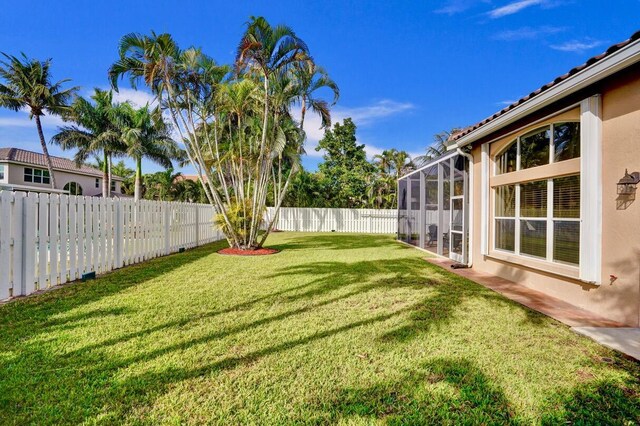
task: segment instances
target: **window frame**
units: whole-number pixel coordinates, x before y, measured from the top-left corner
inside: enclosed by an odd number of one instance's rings
[[[559,118],[543,124],[534,125],[521,131],[494,154],[489,157],[493,164],[490,173],[491,181],[498,176],[497,182],[490,182],[490,204],[491,219],[488,225],[490,229],[490,254],[497,254],[510,258],[530,260],[543,265],[547,265],[552,268],[558,266],[569,269],[571,275],[575,275],[579,271],[582,260],[580,254],[578,264],[554,260],[554,231],[556,222],[580,222],[579,238],[582,238],[582,217],[572,218],[554,218],[554,179],[577,175],[582,180],[581,168],[568,173],[564,171],[565,167],[559,168],[558,174],[549,175],[541,178],[521,179],[523,173],[534,170],[533,175],[540,171],[535,169],[547,168],[572,161],[576,164],[581,161],[580,156],[566,160],[555,161],[555,135],[554,126],[566,123],[576,123],[582,127],[581,119],[569,118],[563,119]],[[521,167],[521,138],[546,130],[550,132],[549,148],[549,158],[547,164],[523,169]],[[521,185],[536,181],[546,181],[547,198],[546,215],[539,217],[521,217]],[[542,221],[546,222],[546,238],[545,257],[540,257],[521,252],[521,225],[523,220]],[[512,184],[515,188],[515,209],[514,216],[497,216],[497,188]],[[497,220],[512,220],[514,224],[514,250],[512,251],[496,247]],[[517,149],[515,171],[499,173],[500,157],[512,147],[515,142]],[[583,195],[581,190],[580,199],[582,204]],[[581,146],[584,141],[580,140]],[[548,268],[542,266],[543,270]]]
[[[49,185],[51,181],[50,180],[50,176],[48,170],[39,168],[31,167],[23,167],[23,181],[28,183],[32,183],[45,185]]]
[[[499,151],[492,155],[493,166],[492,177],[497,176],[501,176],[520,171],[534,169],[537,167],[542,167],[554,164],[558,164],[567,161],[575,160],[580,158],[580,156],[565,160],[555,161],[555,137],[554,126],[566,123],[576,123],[581,126],[581,123],[579,119],[563,119],[535,127],[526,131],[521,132],[509,143],[502,147]],[[521,142],[522,138],[538,133],[544,129],[548,129],[550,133],[549,152],[549,160],[547,164],[523,169],[521,165]],[[499,158],[515,143],[517,144],[516,167],[514,171],[510,172],[499,173],[498,167],[499,163]]]
[[[0,164],[0,181],[4,181],[6,177],[8,169],[8,168],[5,167],[5,164]]]

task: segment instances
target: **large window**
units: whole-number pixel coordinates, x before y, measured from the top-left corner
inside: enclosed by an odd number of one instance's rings
[[[572,159],[580,156],[580,131],[578,122],[562,122],[542,127],[525,134],[513,140],[496,159],[496,174],[503,174]]]
[[[31,168],[24,168],[24,181],[29,183],[50,184],[50,178],[48,170],[39,169]]]
[[[0,181],[5,179],[5,166],[2,164],[0,164]]]
[[[580,175],[571,176],[496,187],[495,192],[495,248],[501,250],[550,261],[575,265],[579,264],[580,206]]]
[[[494,249],[545,261],[576,266],[579,264],[580,240],[580,181],[579,168],[576,168],[575,173],[567,176],[554,176],[554,163],[580,157],[580,137],[579,122],[562,122],[545,126],[523,134],[516,138],[495,157],[495,175],[502,175],[542,166],[548,166],[541,175],[539,171],[534,175],[513,174],[513,178],[501,176],[501,182],[494,189],[494,220],[493,227]],[[538,180],[528,180],[534,176],[538,176]]]

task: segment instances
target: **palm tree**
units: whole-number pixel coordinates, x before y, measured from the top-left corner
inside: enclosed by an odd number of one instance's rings
[[[94,104],[81,97],[76,98],[72,105],[68,117],[77,124],[59,128],[59,132],[52,138],[52,142],[61,146],[63,150],[77,149],[74,159],[78,165],[82,164],[91,156],[101,155],[103,175],[102,194],[105,198],[110,196],[110,172],[111,156],[116,155],[121,155],[126,151],[127,147],[122,140],[121,133],[115,121],[119,105],[113,103],[113,95],[111,91],[96,89],[92,97]]]
[[[50,178],[51,187],[55,189],[56,185],[52,162],[46,144],[41,122],[41,117],[46,113],[50,115],[65,115],[69,109],[68,105],[73,95],[77,91],[76,87],[63,89],[63,85],[70,80],[64,79],[52,84],[52,78],[50,70],[51,60],[41,61],[30,59],[23,53],[20,58],[2,53],[5,59],[0,61],[0,106],[16,111],[23,109],[28,109],[30,119],[35,119],[42,150],[45,157]]]
[[[303,99],[314,112],[320,112],[325,123],[329,121],[328,105],[319,100],[314,92],[317,88],[335,86],[322,71],[309,66],[312,62],[305,44],[287,26],[272,26],[263,18],[251,18],[238,48],[234,74],[228,74],[229,67],[215,65],[214,61],[197,48],[180,49],[168,34],[146,36],[133,34],[123,37],[120,46],[120,58],[110,68],[109,75],[115,89],[120,78],[127,76],[133,85],[144,82],[157,97],[160,107],[168,113],[174,130],[185,145],[186,153],[198,176],[208,200],[217,210],[216,222],[232,247],[247,249],[260,248],[273,225],[273,220],[259,241],[258,233],[264,214],[267,198],[273,195],[277,211],[298,168],[304,135],[291,116],[291,107]],[[312,71],[311,77],[295,76],[306,68]]]
[[[325,88],[330,89],[333,93],[333,100],[331,105],[335,105],[339,97],[339,89],[336,83],[330,78],[325,70],[311,61],[298,62],[292,70],[297,80],[298,92],[297,96],[301,105],[301,111],[300,128],[303,129],[307,108],[320,115],[322,123],[322,127],[326,128],[331,126],[331,119],[328,102],[315,96],[315,92]]]
[[[124,179],[122,183],[121,190],[123,194],[131,195],[134,191],[133,185],[132,185],[135,174],[134,170],[126,166],[124,161],[120,160],[120,161],[116,163],[111,165],[111,174],[120,177]]]
[[[152,174],[145,175],[145,183],[146,191],[145,196],[150,199],[157,199],[161,201],[170,201],[174,199],[176,181],[182,174],[179,172],[174,173],[173,168],[169,168],[164,171],[157,172]]]
[[[246,30],[238,46],[236,56],[236,72],[240,73],[244,71],[254,72],[262,76],[264,94],[261,139],[258,157],[259,166],[257,180],[259,187],[253,193],[252,207],[255,213],[264,204],[267,196],[268,178],[271,171],[270,164],[264,164],[270,159],[265,155],[269,120],[269,100],[270,96],[269,83],[274,76],[282,76],[295,64],[307,61],[311,61],[306,44],[289,27],[282,25],[271,26],[264,17],[251,17]],[[253,213],[249,241],[254,239],[257,234],[259,215]]]
[[[136,110],[128,104],[124,104],[119,108],[118,123],[122,133],[122,139],[127,145],[126,154],[136,162],[135,175],[135,186],[134,197],[136,201],[141,199],[142,189],[142,160],[147,159],[165,168],[172,168],[172,159],[182,160],[184,155],[175,141],[171,138],[169,129],[163,119],[162,114],[159,108],[151,109],[148,104]]]
[[[456,127],[449,130],[445,130],[434,135],[434,140],[432,144],[426,148],[426,151],[425,155],[415,157],[416,164],[424,164],[430,161],[443,155],[447,152],[450,142],[451,137],[457,133],[462,129]]]

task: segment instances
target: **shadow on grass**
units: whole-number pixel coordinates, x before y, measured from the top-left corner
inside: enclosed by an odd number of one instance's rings
[[[332,261],[307,263],[283,268],[259,279],[288,278],[287,282],[302,283],[226,307],[187,318],[171,320],[64,353],[48,353],[36,342],[28,342],[31,333],[45,333],[52,327],[70,327],[89,318],[126,315],[124,310],[98,310],[58,320],[46,317],[116,293],[207,256],[220,248],[218,244],[157,260],[108,275],[92,283],[72,286],[31,301],[20,302],[23,306],[8,313],[0,311],[0,349],[0,418],[15,419],[17,424],[35,420],[41,423],[121,422],[127,413],[150,406],[176,383],[195,378],[214,376],[223,371],[251,365],[264,358],[343,333],[402,317],[404,323],[377,338],[397,344],[437,329],[454,320],[460,304],[466,300],[479,297],[514,305],[497,294],[458,277],[447,274],[417,258],[409,258],[347,262]],[[468,423],[510,423],[513,413],[499,387],[489,381],[475,365],[466,360],[445,358],[423,366],[427,373],[412,374],[397,383],[383,384],[363,389],[342,389],[336,399],[321,404],[330,407],[327,416],[332,420],[351,415],[367,416],[398,424],[421,424],[423,419],[453,423],[450,419]],[[181,359],[181,353],[196,346],[213,348],[220,339],[248,332],[261,333],[260,327],[280,323],[347,299],[356,300],[374,290],[381,290],[393,296],[395,290],[426,291],[417,303],[383,306],[384,313],[373,308],[363,319],[350,319],[346,311],[344,324],[329,326],[320,325],[301,337],[273,341],[268,338],[239,355],[229,352],[212,362],[175,366],[175,359]],[[284,303],[285,311],[218,329],[212,321],[212,331],[192,337],[189,328],[204,320],[241,310],[260,310],[264,302]],[[186,339],[157,348],[138,347],[131,355],[119,356],[111,346],[163,331],[180,332]],[[425,398],[433,391],[423,387],[425,381],[432,384],[441,383],[456,389],[456,396],[434,395],[441,399]],[[128,374],[127,369],[166,356],[173,364],[158,364],[137,374]],[[384,244],[395,247],[388,237],[367,237],[362,239],[366,247]],[[314,244],[316,236],[293,238],[292,244]],[[318,238],[338,238],[337,246],[344,244],[345,235],[331,235]]]
[[[7,342],[9,336],[17,340],[23,340],[35,334],[46,332],[48,327],[73,328],[83,321],[94,318],[123,315],[130,311],[123,308],[100,309],[59,318],[51,318],[54,316],[113,295],[163,275],[213,254],[222,247],[226,246],[226,242],[216,242],[204,246],[130,266],[98,276],[98,279],[86,282],[76,281],[42,293],[12,301],[0,307],[0,340]]]
[[[318,411],[325,411],[324,420],[331,422],[363,420],[368,423],[382,421],[387,424],[401,425],[452,424],[514,424],[514,413],[501,389],[487,378],[475,364],[463,358],[439,358],[421,366],[410,374],[404,376],[396,382],[386,382],[363,388],[347,388],[338,391],[335,399],[318,404]]]
[[[376,248],[382,245],[386,245],[390,249],[408,249],[410,248],[400,244],[394,244],[394,236],[382,234],[367,234],[332,233],[330,234],[319,234],[312,237],[308,235],[302,235],[291,238],[289,238],[287,242],[273,245],[267,244],[270,248],[282,250],[304,250],[308,249],[323,250],[350,250],[357,249]]]
[[[597,381],[583,384],[566,393],[557,395],[551,399],[551,404],[555,409],[552,413],[544,415],[541,420],[542,424],[613,425],[640,425],[640,392],[637,381],[634,383],[630,381],[621,384],[610,381]]]

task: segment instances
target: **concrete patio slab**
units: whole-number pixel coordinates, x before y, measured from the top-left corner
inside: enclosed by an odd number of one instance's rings
[[[640,361],[640,328],[616,328],[594,327],[571,327],[575,332],[591,338],[601,344],[605,346],[623,353]]]

